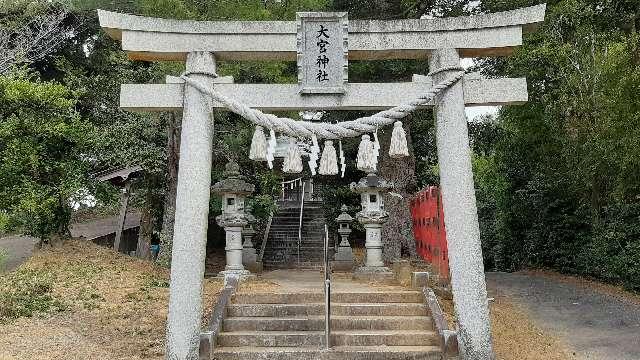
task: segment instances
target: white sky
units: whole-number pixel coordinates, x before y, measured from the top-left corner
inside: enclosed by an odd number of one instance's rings
[[[473,121],[477,117],[486,114],[490,114],[495,115],[500,107],[494,106],[475,106],[473,107],[466,107],[465,110],[468,121]],[[473,58],[465,58],[461,60],[461,64],[465,69],[471,67],[473,64]]]

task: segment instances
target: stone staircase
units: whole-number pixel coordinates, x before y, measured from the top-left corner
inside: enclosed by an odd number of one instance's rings
[[[324,293],[266,293],[236,294],[227,309],[227,316],[224,320],[221,332],[218,336],[213,358],[219,360],[304,360],[308,359],[347,360],[431,360],[442,359],[437,335],[422,294],[416,291],[394,291],[390,292],[366,292],[336,293],[332,295],[332,320],[331,351],[324,350]]]
[[[319,201],[305,201],[303,213],[302,240],[300,246],[300,260],[298,264],[298,235],[300,208],[294,205],[279,204],[280,210],[273,218],[263,258],[263,264],[266,269],[289,268],[319,268],[323,262],[324,232],[325,219],[323,210]]]

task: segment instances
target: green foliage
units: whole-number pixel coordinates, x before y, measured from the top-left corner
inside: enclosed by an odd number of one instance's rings
[[[64,303],[57,299],[52,292],[54,280],[50,273],[43,271],[38,271],[24,268],[0,277],[0,322],[4,322],[21,317],[31,317],[37,314],[43,313],[50,313],[64,311],[67,307]]]
[[[75,108],[76,101],[75,94],[63,85],[50,82],[43,82],[33,76],[23,73],[10,76],[0,77],[0,174],[0,207],[6,211],[3,222],[8,229],[22,229],[37,237],[46,238],[55,233],[66,234],[70,213],[68,199],[83,186],[85,165],[82,159],[82,150],[86,142],[85,133],[91,129],[82,122]]]
[[[491,269],[512,270],[525,266],[553,268],[564,272],[584,275],[622,284],[633,290],[640,288],[640,278],[635,270],[640,259],[637,223],[640,191],[640,101],[637,95],[640,91],[640,37],[633,19],[638,19],[638,9],[625,2],[555,1],[549,5],[545,24],[526,38],[525,44],[511,58],[481,61],[481,68],[488,74],[515,77],[526,77],[529,85],[529,102],[522,106],[502,108],[495,130],[470,128],[474,143],[477,196],[486,266]],[[534,4],[530,1],[496,1],[482,1],[482,9],[494,11]]]

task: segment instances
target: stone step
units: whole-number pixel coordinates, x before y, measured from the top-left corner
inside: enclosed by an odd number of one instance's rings
[[[286,238],[298,240],[298,231],[296,228],[295,231],[288,229],[278,229],[269,232],[269,238]],[[303,230],[302,239],[303,242],[309,241],[313,241],[324,240],[324,233],[312,232],[306,232],[306,234]]]
[[[424,304],[424,296],[419,291],[390,291],[388,292],[340,292],[332,293],[331,299],[332,303],[417,303]],[[251,294],[247,293],[239,294],[235,294],[233,298],[233,303],[238,304],[298,304],[319,303],[324,302],[324,294],[320,292],[315,292],[311,293],[255,293]]]
[[[299,223],[295,222],[289,222],[291,223],[284,222],[280,223],[275,223],[277,224],[272,223],[272,227],[270,229],[270,233],[277,230],[284,231],[293,231],[297,234],[299,227]],[[316,233],[320,232],[324,235],[324,224],[303,224],[302,228],[303,232]]]
[[[296,218],[285,219],[279,218],[281,219],[274,219],[270,222],[272,227],[287,226],[294,227],[297,229],[300,224],[300,219]],[[315,227],[324,229],[325,222],[324,219],[318,220],[314,220],[304,219],[302,222],[302,228]]]
[[[275,261],[275,260],[267,262],[263,261],[264,268],[269,269],[292,269],[315,270],[323,270],[322,258],[315,261],[301,261],[298,265],[297,257],[290,257],[279,261]]]
[[[213,357],[218,360],[331,360],[441,360],[441,352],[438,346],[335,346],[329,351],[322,350],[315,346],[293,347],[219,347],[214,350]]]
[[[271,247],[267,250],[274,251],[287,250],[297,251],[298,247],[298,242],[288,241],[279,241],[275,240]],[[324,243],[310,242],[300,242],[300,251],[318,251],[323,252],[324,247]]]
[[[391,330],[351,330],[347,331],[331,331],[331,345],[336,346],[426,346],[439,344],[437,335],[434,331],[416,330],[405,331]],[[239,347],[244,346],[271,347],[314,346],[321,346],[324,342],[324,331],[238,331],[236,332],[222,332],[218,335],[217,342],[219,346]]]
[[[429,314],[426,304],[412,303],[334,303],[331,307],[331,312],[333,315],[356,316],[428,316]],[[230,304],[227,308],[227,316],[232,317],[236,316],[247,317],[277,317],[307,315],[320,315],[324,314],[324,303],[311,303],[307,304]]]
[[[223,331],[227,332],[242,331],[319,331],[324,330],[324,316],[302,316],[300,317],[229,317],[223,320]],[[336,331],[344,330],[432,330],[433,326],[431,318],[427,316],[333,316],[331,319],[331,328]]]

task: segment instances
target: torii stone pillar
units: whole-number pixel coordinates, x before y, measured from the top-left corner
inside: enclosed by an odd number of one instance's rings
[[[172,252],[169,309],[167,323],[167,359],[194,360],[199,358],[199,340],[201,327],[203,278],[205,261],[211,179],[213,126],[212,117],[212,110],[209,99],[193,87],[184,86],[184,106],[181,137],[181,143],[176,200],[176,211]],[[191,76],[204,84],[212,86],[213,82],[210,76],[196,74],[200,72],[215,72],[216,64],[213,55],[207,52],[192,52],[187,55],[186,70],[192,72]]]
[[[443,93],[435,104],[437,148],[439,168],[448,244],[452,291],[457,319],[459,325],[458,338],[461,359],[485,360],[494,359],[492,347],[486,286],[481,246],[474,185],[463,89],[462,83],[458,82]],[[430,61],[430,69],[438,69],[460,65],[459,53],[454,49],[441,49],[433,52]],[[444,71],[434,75],[434,82],[444,81],[454,71]]]

